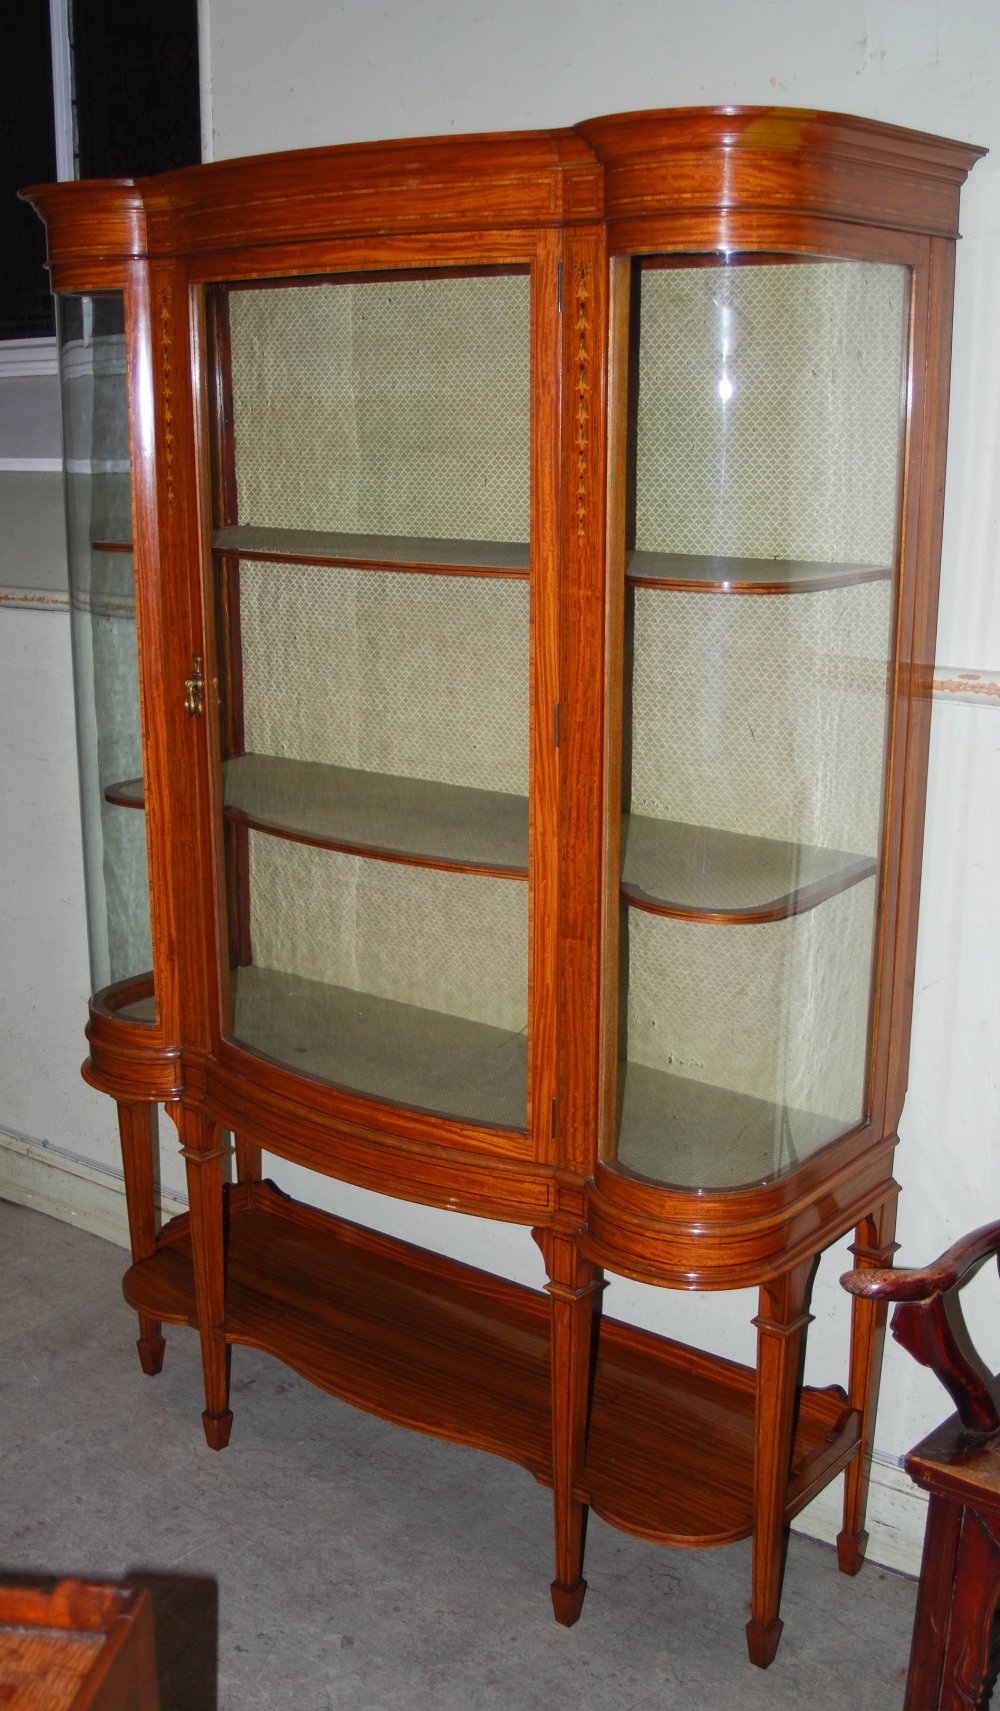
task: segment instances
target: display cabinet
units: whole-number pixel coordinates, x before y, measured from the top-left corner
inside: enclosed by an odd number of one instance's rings
[[[118,1101],[133,1256],[124,1291],[138,1314],[143,1369],[159,1370],[165,1322],[198,1328],[209,1444],[228,1442],[230,1345],[263,1347],[339,1397],[409,1426],[510,1457],[553,1488],[556,1616],[580,1614],[585,1512],[673,1546],[754,1538],[749,1655],[766,1665],[778,1644],[783,1541],[790,1520],[826,1483],[846,1475],[840,1567],[858,1569],[883,1320],[877,1302],[856,1298],[844,1387],[801,1383],[810,1283],[820,1252],[853,1230],[858,1265],[885,1266],[893,1253],[893,1151],[905,1087],[940,535],[953,262],[959,188],[978,150],[870,122],[807,112],[725,109],[623,115],[560,131],[367,145],[212,164],[145,181],[50,186],[29,193],[45,219],[62,320],[78,695],[95,985],[86,1076]],[[263,1178],[262,1152],[337,1180],[530,1228],[546,1262],[543,1292],[493,1277],[292,1200]],[[599,1315],[603,1268],[672,1289],[758,1288],[755,1362],[742,1366]],[[157,1106],[177,1125],[191,1210],[158,1230],[153,1211]]]

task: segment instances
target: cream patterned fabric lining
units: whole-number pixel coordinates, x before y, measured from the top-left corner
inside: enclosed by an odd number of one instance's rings
[[[903,365],[904,305],[908,271],[902,267],[838,261],[783,265],[648,269],[642,275],[637,448],[637,548],[646,550],[889,565],[893,555]]]
[[[885,720],[891,586],[886,581],[815,593],[768,596],[634,590],[632,811],[655,817],[870,854],[877,850]]]
[[[778,922],[737,926],[668,919],[632,910],[629,919],[628,1057],[649,1066],[767,1100],[842,1119],[845,1127],[860,1117],[867,1025],[875,881],[868,879],[806,913]]]
[[[527,884],[354,857],[251,832],[250,836],[251,928],[255,962],[265,967],[517,1031],[526,1026]]]
[[[529,527],[530,420],[528,276],[456,277],[443,274],[435,278],[305,286],[233,292],[230,297],[235,438],[240,522],[250,525],[472,539],[527,540]]]
[[[522,580],[484,579],[328,567],[245,562],[240,571],[246,750],[520,794],[527,791],[528,741],[528,583]]]

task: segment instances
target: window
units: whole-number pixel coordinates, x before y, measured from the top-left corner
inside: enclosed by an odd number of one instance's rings
[[[51,336],[54,331],[54,310],[45,269],[45,232],[34,211],[17,199],[17,191],[26,184],[56,177],[49,11],[38,3],[20,8],[16,26],[8,26],[0,62],[0,340],[17,340]]]
[[[54,332],[53,305],[45,272],[45,232],[35,213],[16,198],[20,187],[62,176],[102,177],[143,176],[200,160],[200,121],[197,0],[51,0],[48,6],[35,0],[20,9],[17,28],[8,32],[0,62],[0,341],[49,338]],[[67,83],[66,111],[58,110],[60,81]]]
[[[78,169],[78,177],[138,177],[197,163],[201,156],[197,0],[71,0],[70,12]]]

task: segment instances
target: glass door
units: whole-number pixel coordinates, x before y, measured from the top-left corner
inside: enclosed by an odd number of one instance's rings
[[[908,291],[906,268],[808,256],[726,255],[651,257],[624,267],[621,285],[629,294],[613,563],[617,604],[615,647],[623,657],[621,736],[612,742],[612,788],[621,816],[609,833],[617,882],[609,907],[611,958],[607,1028],[606,1153],[643,1178],[690,1188],[723,1189],[770,1181],[865,1119],[867,1113],[892,637]]]
[[[149,883],[142,758],[123,297],[119,291],[82,296],[66,294],[58,299],[60,364],[72,633],[92,990],[117,986],[115,1005],[134,1020],[154,1019]]]
[[[526,270],[443,271],[217,287],[209,304],[216,373],[214,554],[229,958],[227,1031],[234,1040],[296,1071],[371,1097],[490,1126],[525,1128],[528,931],[530,280]]]

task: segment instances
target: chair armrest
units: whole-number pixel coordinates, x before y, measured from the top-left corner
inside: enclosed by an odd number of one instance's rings
[[[964,1427],[982,1436],[1000,1429],[1000,1417],[989,1391],[989,1374],[968,1340],[957,1299],[957,1290],[986,1259],[1000,1255],[1000,1221],[983,1226],[959,1240],[927,1269],[856,1269],[841,1276],[842,1287],[859,1298],[896,1303],[891,1325],[892,1335],[920,1364],[930,1367],[951,1397]]]
[[[902,1268],[854,1270],[841,1277],[842,1286],[853,1295],[895,1302],[924,1301],[957,1287],[986,1259],[1000,1253],[1000,1220],[979,1228],[959,1240],[927,1268],[921,1270]]]

